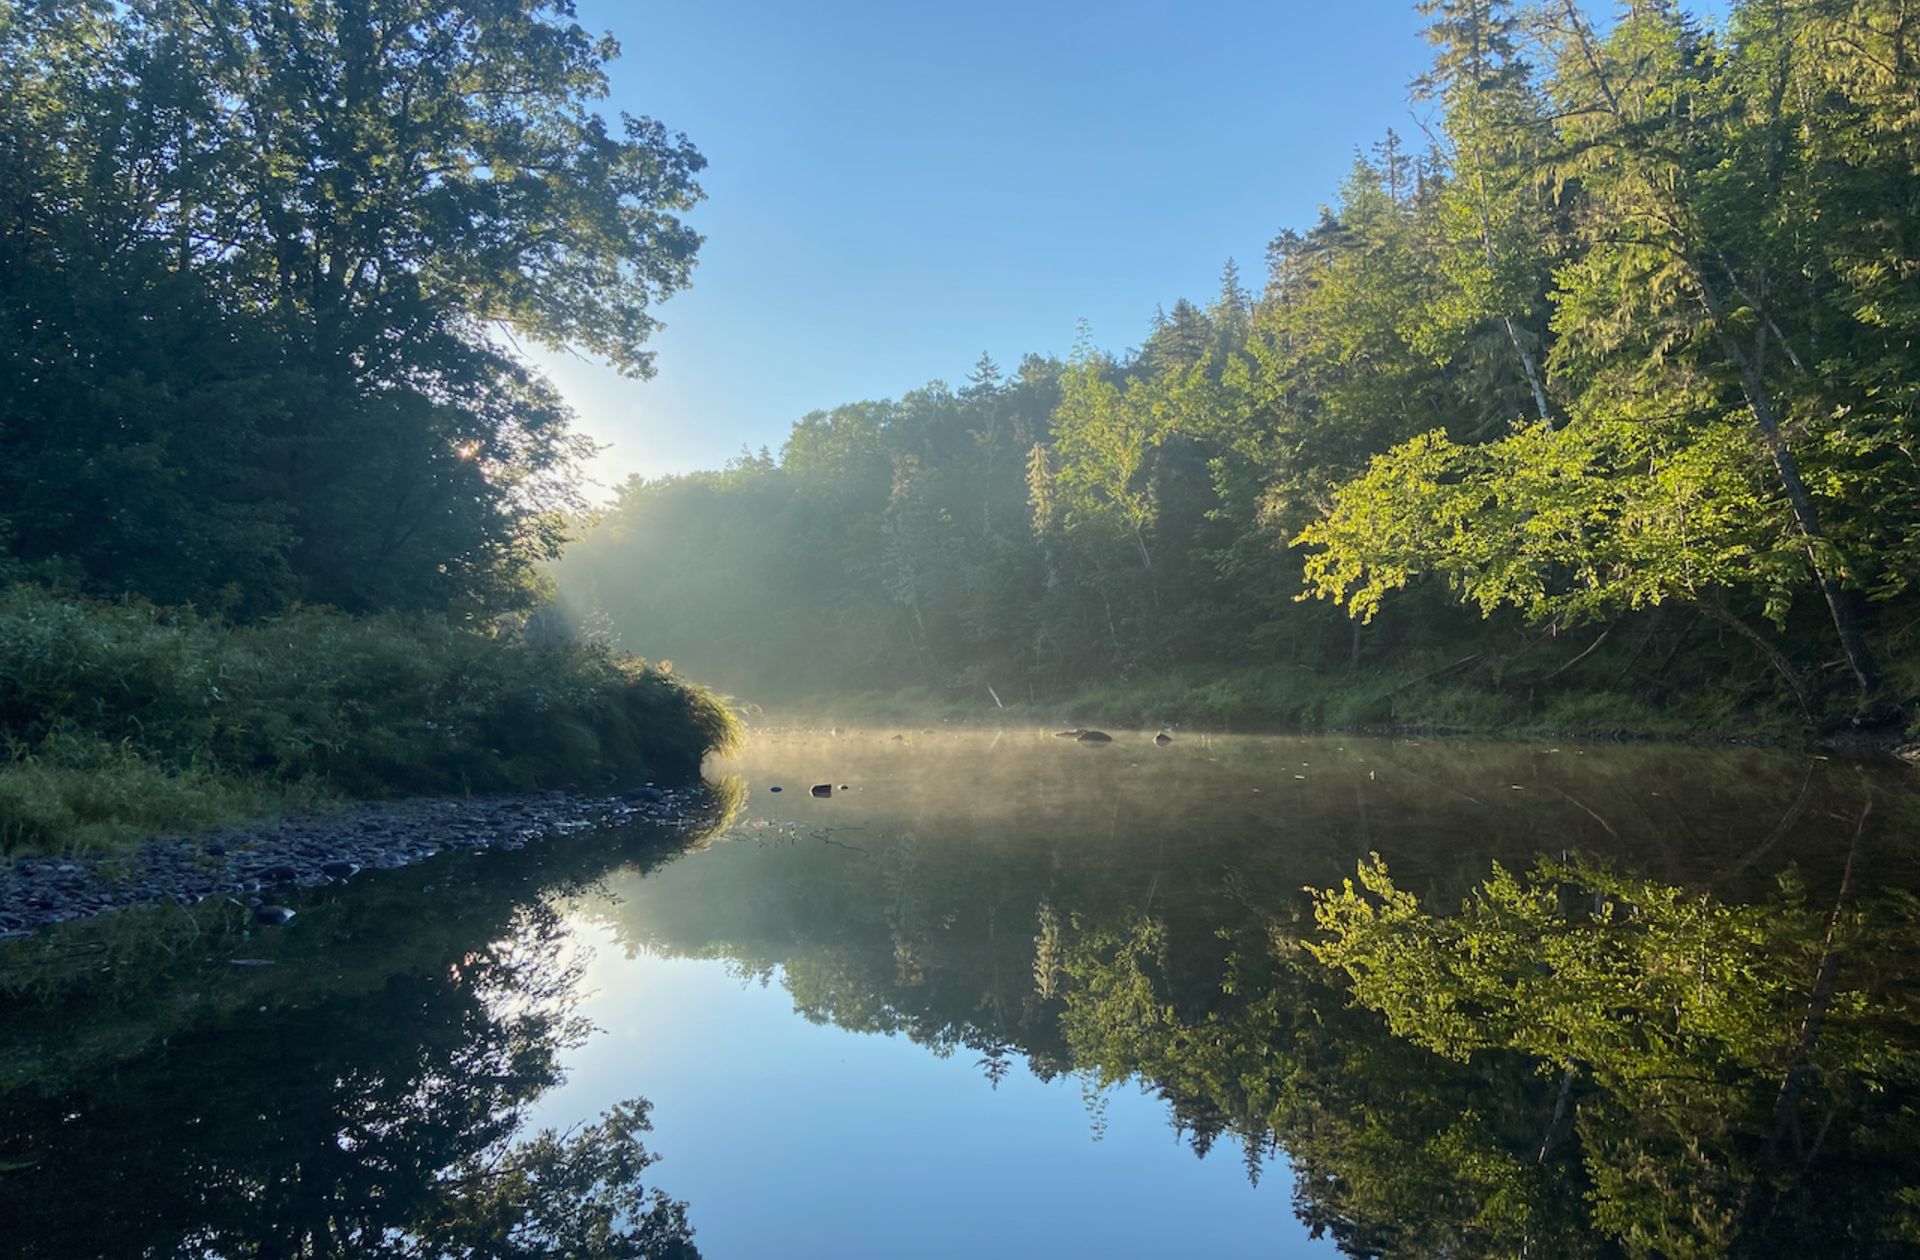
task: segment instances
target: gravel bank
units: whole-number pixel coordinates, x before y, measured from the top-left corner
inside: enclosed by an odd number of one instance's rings
[[[0,940],[23,937],[39,929],[126,907],[168,901],[188,906],[216,896],[228,896],[254,906],[262,922],[279,922],[292,915],[273,904],[276,892],[349,880],[362,870],[404,867],[444,852],[521,848],[545,837],[634,822],[688,824],[705,791],[698,786],[678,789],[642,788],[616,796],[589,796],[560,792],[481,798],[424,799],[362,804],[320,814],[186,838],[153,838],[140,849],[103,858],[67,857],[0,858]]]

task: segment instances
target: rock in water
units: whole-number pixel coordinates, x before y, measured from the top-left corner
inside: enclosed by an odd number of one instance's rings
[[[254,917],[258,923],[274,926],[284,926],[295,917],[295,911],[285,906],[273,905],[261,905],[254,910]]]
[[[775,785],[769,788],[770,792],[775,793],[779,793],[784,790],[782,786]]]
[[[1079,733],[1077,737],[1079,742],[1091,744],[1106,744],[1112,742],[1112,737],[1107,733],[1096,730],[1086,730]]]
[[[1159,746],[1166,746],[1173,742],[1172,737],[1167,732],[1163,731],[1157,734],[1154,738],[1154,743]]]
[[[833,786],[829,783],[814,784],[810,789],[810,794],[816,798],[830,798],[833,793]]]
[[[344,860],[334,860],[323,863],[320,871],[332,880],[343,882],[349,879],[361,869],[355,862]]]

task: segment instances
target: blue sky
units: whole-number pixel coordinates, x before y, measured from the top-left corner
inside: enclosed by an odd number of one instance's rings
[[[810,409],[899,393],[937,378],[958,384],[983,349],[1009,367],[1025,351],[1066,353],[1083,317],[1100,344],[1117,349],[1139,342],[1156,303],[1212,294],[1224,259],[1236,256],[1251,281],[1276,228],[1309,223],[1362,145],[1391,127],[1412,131],[1406,87],[1427,54],[1410,0],[1297,3],[1112,4],[718,0],[668,5],[630,0],[580,0],[580,21],[622,41],[607,108],[649,114],[689,135],[710,161],[694,223],[707,237],[691,287],[657,310],[669,327],[654,338],[659,375],[642,383],[565,356],[538,355],[575,407],[585,430],[609,446],[592,468],[599,482],[719,465],[745,445],[778,447],[791,423]]]
[[[1416,134],[1406,87],[1428,56],[1410,0],[1112,3],[699,0],[669,5],[631,0],[579,0],[580,21],[622,41],[608,108],[648,114],[689,135],[710,161],[694,223],[708,238],[691,288],[658,309],[669,327],[655,337],[659,376],[642,384],[566,356],[538,355],[575,407],[585,430],[609,446],[591,470],[599,482],[718,466],[745,445],[779,447],[790,424],[811,409],[902,392],[936,378],[958,384],[983,349],[1008,367],[1027,351],[1065,353],[1084,317],[1099,344],[1116,350],[1139,342],[1156,303],[1213,294],[1224,259],[1235,256],[1251,283],[1263,274],[1265,244],[1281,226],[1307,226],[1348,169],[1354,151],[1392,128]]]

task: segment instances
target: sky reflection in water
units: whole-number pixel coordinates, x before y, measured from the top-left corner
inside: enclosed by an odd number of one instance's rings
[[[1915,1244],[1916,1061],[1915,794],[1910,771],[1754,751],[1190,736],[1158,749],[1143,732],[1094,749],[1032,730],[761,735],[713,773],[720,817],[695,836],[601,835],[368,877],[308,898],[291,930],[250,935],[216,915],[185,936],[128,918],[63,935],[29,961],[56,976],[0,1011],[0,1214],[20,1255],[249,1254],[440,1256],[449,1238],[514,1228],[557,1238],[605,1168],[644,1169],[654,1236],[679,1245],[678,1201],[707,1256],[997,1255],[1660,1254],[1902,1254]],[[1403,914],[1342,910],[1339,970],[1302,947],[1331,939],[1303,889],[1336,887],[1379,852]],[[577,1129],[628,1099],[650,1100],[653,1128]],[[555,1191],[525,1202],[498,1171],[542,1162]],[[525,1145],[543,1125],[576,1136],[556,1146]]]

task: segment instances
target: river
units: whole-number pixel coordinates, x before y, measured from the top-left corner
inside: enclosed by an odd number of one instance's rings
[[[1511,1256],[1911,1254],[1920,1241],[1920,778],[1910,767],[1757,750],[1206,735],[1123,732],[1097,746],[1030,729],[763,731],[708,769],[714,801],[696,827],[607,831],[366,875],[307,895],[285,929],[218,910],[107,915],[0,954],[0,1253],[15,1257],[512,1254],[784,1256]]]

